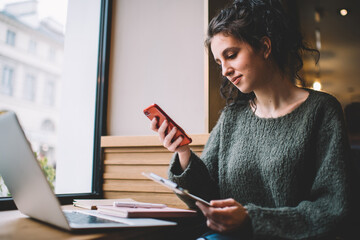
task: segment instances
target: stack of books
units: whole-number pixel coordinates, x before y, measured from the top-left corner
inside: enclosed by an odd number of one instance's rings
[[[73,205],[77,207],[93,210],[97,210],[97,207],[100,206],[111,206],[115,203],[113,202],[137,202],[132,199],[74,199],[73,201]]]
[[[160,204],[140,202],[136,201],[132,199],[75,199],[73,203],[74,207],[75,206],[98,211],[98,213],[111,216],[126,218],[170,218],[189,217],[193,217],[197,215],[197,211],[193,210],[174,208],[168,207],[164,204]]]

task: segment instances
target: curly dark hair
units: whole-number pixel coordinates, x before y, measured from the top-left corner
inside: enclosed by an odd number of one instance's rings
[[[304,51],[309,51],[316,54],[319,58],[319,51],[308,47],[304,43],[303,38],[295,21],[289,17],[280,1],[281,0],[235,0],[233,3],[224,9],[210,21],[208,28],[207,37],[205,44],[209,50],[212,38],[217,34],[222,33],[226,35],[232,36],[242,41],[246,42],[256,50],[260,50],[261,46],[261,40],[265,35],[271,40],[272,46],[271,56],[282,72],[289,75],[295,84],[297,78],[304,87],[304,82],[299,73],[303,66],[302,55]],[[220,91],[223,98],[225,98],[228,105],[237,102],[246,102],[253,101],[255,97],[254,92],[246,94],[241,92],[229,81],[224,77]]]

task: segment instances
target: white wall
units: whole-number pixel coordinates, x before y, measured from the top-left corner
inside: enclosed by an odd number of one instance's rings
[[[109,98],[108,121],[108,135],[150,135],[154,134],[149,128],[150,122],[144,115],[142,110],[155,102],[166,111],[184,130],[190,134],[207,133],[206,124],[205,79],[204,75],[205,69],[204,59],[205,51],[204,47],[205,29],[205,0],[115,0],[113,12]]]
[[[93,155],[94,128],[95,106],[95,95],[97,79],[98,46],[99,34],[100,4],[100,0],[73,0],[68,2],[68,17],[66,29],[65,45],[64,68],[61,102],[60,107],[59,138],[56,175],[56,193],[72,193],[91,192],[92,177]]]

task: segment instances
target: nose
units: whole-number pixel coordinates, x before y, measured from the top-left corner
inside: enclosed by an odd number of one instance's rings
[[[228,65],[230,64],[223,63],[222,66],[222,75],[225,77],[231,76],[233,74],[234,70],[231,66]]]

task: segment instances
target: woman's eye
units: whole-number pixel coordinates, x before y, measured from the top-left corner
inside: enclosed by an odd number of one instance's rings
[[[236,58],[236,55],[238,54],[234,53],[233,54],[229,54],[227,57],[228,59],[232,59]]]

